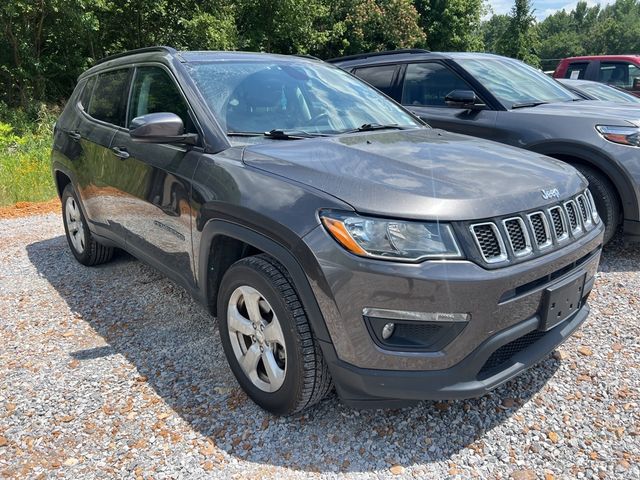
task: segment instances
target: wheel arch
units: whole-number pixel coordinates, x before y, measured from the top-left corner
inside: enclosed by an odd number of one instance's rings
[[[617,162],[609,157],[604,153],[586,145],[579,145],[567,143],[552,142],[533,145],[529,147],[532,151],[549,156],[573,165],[580,165],[592,168],[613,184],[616,190],[624,218],[637,220],[640,218],[639,197],[638,190],[631,181],[628,175]]]
[[[247,256],[263,253],[270,255],[283,265],[292,279],[297,292],[302,302],[316,338],[324,342],[330,342],[330,337],[321,311],[306,274],[298,258],[287,248],[262,234],[242,225],[225,220],[217,219],[212,219],[204,226],[200,243],[198,272],[200,281],[200,295],[215,317],[217,313],[217,294],[221,279],[228,268],[238,260]]]

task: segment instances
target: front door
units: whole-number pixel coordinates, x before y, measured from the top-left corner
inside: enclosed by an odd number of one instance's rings
[[[119,201],[119,221],[125,229],[127,248],[137,256],[144,258],[173,278],[188,286],[194,284],[191,235],[191,210],[190,201],[191,179],[196,166],[197,155],[182,145],[144,143],[134,142],[127,131],[118,131],[111,143],[111,151],[121,164],[118,186],[125,194]],[[150,113],[163,112],[175,113],[182,118],[187,132],[196,133],[185,100],[170,73],[160,66],[143,66],[136,68],[133,81],[127,124],[135,117]]]
[[[448,107],[445,101],[445,97],[454,90],[474,90],[466,81],[444,64],[440,62],[422,62],[407,64],[402,86],[401,103],[432,126],[454,132],[485,138],[492,139],[495,132],[496,112],[488,108],[476,110]]]

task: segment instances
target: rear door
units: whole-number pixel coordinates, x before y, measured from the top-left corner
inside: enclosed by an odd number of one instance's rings
[[[120,68],[101,73],[88,79],[80,100],[78,121],[68,134],[79,142],[78,157],[75,159],[78,187],[88,219],[92,224],[93,230],[98,234],[113,237],[120,241],[124,240],[122,228],[118,223],[118,208],[117,203],[119,193],[116,180],[119,176],[120,162],[113,155],[109,148],[112,140],[118,130],[124,128],[126,102],[131,69]]]
[[[398,83],[398,77],[400,66],[396,65],[375,65],[377,66],[361,67],[354,69],[353,73],[360,78],[390,97],[400,102],[400,91]]]
[[[189,149],[182,145],[143,143],[133,141],[126,129],[116,133],[111,143],[111,150],[119,165],[117,187],[123,194],[119,204],[119,220],[126,232],[127,248],[137,256],[145,259],[170,276],[188,286],[194,283],[191,241],[191,209],[190,202],[191,180],[198,158],[197,149]],[[186,100],[172,75],[163,65],[137,66],[133,78],[127,117],[127,125],[136,117],[150,113],[171,112],[181,117],[187,133],[198,133]]]
[[[474,91],[479,98],[483,101],[479,94],[470,84],[443,62],[434,61],[407,64],[401,84],[401,103],[432,126],[459,133],[467,134],[484,138],[493,138],[496,119],[496,112],[487,107],[477,110],[472,110],[447,106],[444,98],[454,90],[467,90]]]

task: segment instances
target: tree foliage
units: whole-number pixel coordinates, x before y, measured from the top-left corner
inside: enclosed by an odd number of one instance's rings
[[[480,20],[483,14],[483,0],[179,0],[10,0],[0,3],[0,102],[27,107],[39,101],[58,101],[68,96],[78,75],[96,60],[110,54],[151,45],[170,45],[180,49],[254,50],[290,54],[312,54],[323,58],[374,50],[417,47],[436,49],[481,50]]]

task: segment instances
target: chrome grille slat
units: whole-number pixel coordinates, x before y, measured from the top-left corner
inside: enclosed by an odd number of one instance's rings
[[[507,238],[513,252],[516,257],[520,257],[528,255],[532,253],[532,249],[528,231],[527,230],[523,220],[519,217],[514,217],[503,220],[503,225],[507,234]]]
[[[547,248],[552,245],[551,233],[546,215],[541,211],[530,213],[528,216],[530,226],[534,234],[534,239],[538,248],[543,249]]]
[[[568,200],[564,205],[567,216],[569,220],[569,226],[573,235],[575,235],[581,231],[581,223],[578,217],[578,213],[577,206],[574,200]]]
[[[552,222],[554,234],[556,239],[556,241],[560,242],[567,239],[569,235],[567,226],[566,225],[566,221],[564,216],[564,212],[560,206],[555,206],[548,209],[548,212]]]
[[[495,224],[491,222],[484,222],[486,223],[475,224],[470,227],[472,234],[484,260],[488,263],[495,263],[504,261],[508,258],[502,237]]]
[[[588,230],[592,227],[592,218],[591,213],[588,206],[586,198],[583,194],[579,194],[576,199],[581,215],[582,222],[585,229]]]

